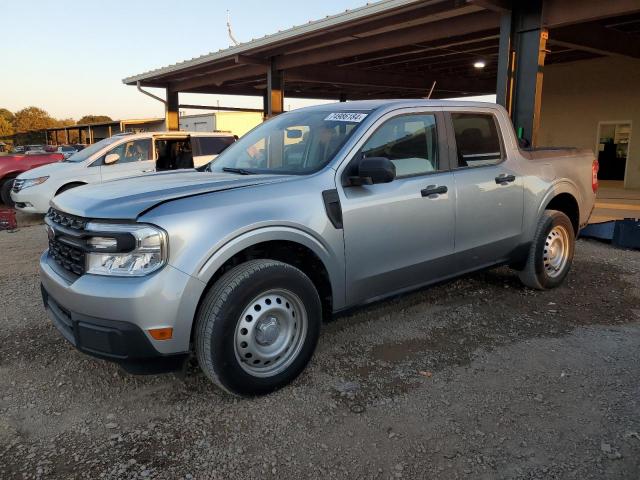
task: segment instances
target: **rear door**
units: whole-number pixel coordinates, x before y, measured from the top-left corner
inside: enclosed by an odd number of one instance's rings
[[[452,160],[455,164],[453,171],[456,193],[456,223],[455,246],[457,268],[461,271],[479,267],[507,259],[519,243],[522,230],[523,206],[523,180],[507,155],[497,119],[490,109],[466,111],[453,111],[446,114],[450,131],[450,147],[453,153]]]
[[[441,111],[410,111],[389,113],[366,139],[346,168],[352,172],[361,157],[387,157],[396,166],[396,178],[391,183],[342,187],[341,200],[343,219],[348,303],[359,303],[430,282],[444,275],[453,252],[454,230],[454,208],[455,200],[453,180],[448,164],[445,128]]]
[[[132,140],[121,143],[110,150],[101,158],[100,163],[101,180],[105,181],[139,175],[146,173],[155,171],[155,162],[152,149],[152,140],[149,138]],[[109,165],[104,164],[104,158],[110,154],[116,154],[120,156],[117,162]]]
[[[201,136],[199,135],[191,137],[194,167],[197,168],[208,163],[216,157],[230,145],[235,142],[235,138],[231,135],[227,136]]]

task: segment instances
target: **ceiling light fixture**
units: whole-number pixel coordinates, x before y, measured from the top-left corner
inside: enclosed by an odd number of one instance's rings
[[[486,64],[484,61],[480,60],[478,61],[477,61],[473,64],[474,68],[478,69],[482,69],[485,68]]]

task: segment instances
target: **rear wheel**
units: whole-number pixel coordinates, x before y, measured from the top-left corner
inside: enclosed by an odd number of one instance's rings
[[[5,206],[9,207],[13,207],[14,203],[11,198],[10,194],[14,178],[10,178],[5,180],[0,183],[0,199]]]
[[[291,382],[304,370],[314,351],[318,340],[322,316],[320,299],[312,282],[302,271],[286,263],[270,260],[251,260],[234,268],[222,276],[206,295],[196,319],[195,348],[200,367],[210,380],[231,393],[244,396],[259,395],[271,392]]]
[[[534,239],[531,245],[525,268],[519,272],[519,278],[526,286],[537,289],[548,289],[557,287],[563,282],[571,267],[575,246],[575,236],[572,223],[568,217],[562,212],[553,210],[546,210],[540,219]]]

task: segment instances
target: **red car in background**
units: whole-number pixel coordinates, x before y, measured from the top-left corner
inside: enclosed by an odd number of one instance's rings
[[[41,154],[30,154],[32,155],[18,154],[0,156],[0,198],[6,206],[13,206],[10,195],[11,186],[15,177],[24,172],[40,166],[60,161],[64,159],[63,153],[43,153]]]

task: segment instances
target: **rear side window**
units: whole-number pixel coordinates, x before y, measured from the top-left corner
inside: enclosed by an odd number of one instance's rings
[[[235,138],[231,136],[218,136],[216,137],[192,137],[193,153],[194,156],[218,155],[230,145],[235,142]]]
[[[493,115],[489,114],[471,113],[452,113],[451,116],[454,130],[457,149],[458,167],[472,167],[497,164],[501,161],[502,157],[500,141],[496,123]]]

